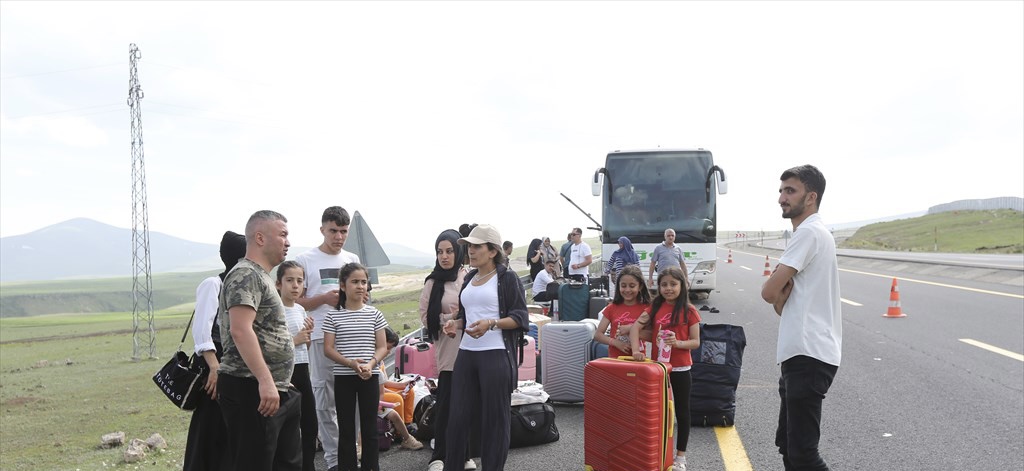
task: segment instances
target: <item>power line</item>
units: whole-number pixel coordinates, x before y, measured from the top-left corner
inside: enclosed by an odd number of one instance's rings
[[[93,69],[117,66],[122,65],[117,63],[113,64],[108,64],[88,66],[59,70],[18,75],[0,76],[0,80],[5,80],[16,79],[40,76],[58,74]]]
[[[274,87],[273,85],[246,79],[242,79],[230,76],[221,72],[213,70],[194,67],[184,67],[155,63],[151,61],[146,61],[146,64],[173,69],[185,71],[195,71],[218,75],[224,78],[241,82],[249,83],[265,87]]]
[[[100,108],[105,108],[115,106],[118,108],[116,109],[94,113],[88,113],[77,116],[82,116],[94,114],[98,114],[123,110],[123,104],[119,103],[107,103],[109,104],[96,105],[63,110],[27,115],[6,118],[9,120],[13,120],[58,114],[71,113],[79,111]]]

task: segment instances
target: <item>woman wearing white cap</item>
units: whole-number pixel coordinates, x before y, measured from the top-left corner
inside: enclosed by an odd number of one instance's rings
[[[460,296],[461,305],[457,317],[445,324],[444,333],[452,337],[465,326],[453,372],[451,403],[461,405],[450,410],[444,471],[461,471],[465,459],[466,443],[474,420],[480,426],[481,464],[483,471],[502,470],[508,455],[511,407],[510,396],[518,381],[518,368],[522,354],[521,340],[529,325],[525,298],[518,276],[505,266],[500,233],[491,225],[478,225],[458,243],[468,246],[469,265],[474,269],[466,275]]]

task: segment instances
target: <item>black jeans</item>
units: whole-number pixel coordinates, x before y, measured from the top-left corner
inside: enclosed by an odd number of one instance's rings
[[[781,366],[782,373],[779,383],[779,392],[781,400],[779,419],[775,442],[783,459],[786,471],[807,470],[829,470],[818,451],[822,405],[825,396],[838,370],[838,366],[830,365],[808,356],[797,356],[784,361]]]
[[[670,372],[670,380],[672,388],[677,426],[676,443],[676,450],[685,452],[687,447],[691,426],[690,397],[692,386],[692,373],[688,370],[679,372]]]
[[[301,433],[302,467],[303,471],[315,471],[314,460],[316,449],[316,442],[318,431],[318,422],[316,413],[315,402],[310,379],[308,363],[295,363],[291,382],[301,394],[301,408],[300,427]]]
[[[512,376],[510,359],[505,349],[479,351],[459,350],[452,377],[451,407],[447,429],[445,471],[461,471],[467,459],[466,450],[470,434],[479,428],[481,455],[481,471],[495,471],[504,469],[509,449],[511,412],[510,395],[514,388],[511,384]]]
[[[300,420],[301,394],[293,389],[280,393],[280,408],[272,417],[264,417],[258,411],[260,400],[258,381],[252,378],[235,377],[227,374],[220,374],[218,378],[218,399],[226,427],[227,457],[228,465],[225,470],[288,471],[301,471]]]
[[[362,442],[361,471],[379,471],[379,453],[377,439],[377,414],[380,398],[380,388],[376,372],[369,379],[364,380],[355,375],[335,375],[335,400],[338,419],[339,435],[338,445],[339,471],[356,471],[356,410],[358,406]]]

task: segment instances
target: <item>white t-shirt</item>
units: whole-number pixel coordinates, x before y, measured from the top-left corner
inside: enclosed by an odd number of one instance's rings
[[[541,271],[536,275],[532,289],[533,291],[533,296],[536,297],[540,293],[545,293],[548,284],[554,281],[551,275],[550,275],[546,269]]]
[[[465,310],[465,326],[469,326],[478,321],[486,321],[489,325],[488,319],[500,320],[497,286],[497,275],[490,277],[482,286],[474,286],[472,282],[461,293],[461,303]],[[505,349],[501,329],[489,330],[479,338],[474,338],[469,335],[463,335],[460,346],[461,350],[477,351]]]
[[[359,262],[358,256],[344,250],[335,255],[325,253],[318,246],[298,256],[295,260],[304,268],[306,291],[304,297],[308,298],[313,297],[329,291],[339,289],[339,274],[341,267],[348,263]],[[325,313],[335,307],[324,304],[309,311],[309,315],[314,319],[314,326],[311,336],[311,340],[322,340],[323,336],[322,326]]]
[[[838,266],[834,239],[817,213],[808,217],[797,227],[779,263],[796,269],[797,273],[793,279],[793,290],[783,308],[779,330],[777,352],[777,364],[798,355],[808,356],[838,367],[841,359],[842,329],[840,290],[838,278]]]
[[[293,338],[302,329],[306,315],[305,309],[296,302],[292,307],[285,307],[285,320],[290,334]],[[295,357],[294,364],[308,364],[309,360],[308,349],[306,344],[294,345]]]
[[[581,242],[581,243],[572,245],[570,253],[570,264],[569,273],[572,275],[582,275],[587,276],[589,272],[589,267],[584,266],[577,268],[572,268],[573,266],[585,263],[587,256],[591,256],[592,252],[588,244]]]

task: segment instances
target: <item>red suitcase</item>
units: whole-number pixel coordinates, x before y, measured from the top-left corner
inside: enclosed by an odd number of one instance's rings
[[[674,413],[668,365],[648,360],[641,362],[624,359],[601,358],[589,362],[584,369],[584,380],[587,396],[584,405],[584,429],[585,471],[664,471],[671,470],[675,453],[674,432]]]
[[[398,346],[395,351],[395,365],[396,369],[399,374],[418,374],[426,378],[438,378],[439,374],[433,344],[420,341],[414,338],[409,340],[407,344]]]

